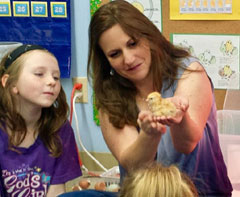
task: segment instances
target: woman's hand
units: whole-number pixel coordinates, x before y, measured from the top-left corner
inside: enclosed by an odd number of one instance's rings
[[[160,121],[156,119],[150,111],[141,111],[139,114],[137,122],[138,122],[139,126],[143,132],[144,132],[149,135],[155,135],[164,134],[166,132],[166,128]]]
[[[168,116],[169,117],[163,116],[155,116],[153,117],[154,121],[156,121],[162,124],[170,126],[173,124],[179,124],[182,120],[184,116],[188,109],[189,105],[189,101],[185,97],[179,96],[173,96],[175,97],[168,98],[176,107],[176,115],[174,117]]]

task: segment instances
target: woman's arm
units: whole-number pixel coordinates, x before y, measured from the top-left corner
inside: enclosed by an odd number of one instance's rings
[[[202,137],[205,125],[209,115],[211,109],[212,103],[212,93],[211,84],[209,79],[206,73],[203,68],[198,62],[193,62],[189,67],[190,69],[202,71],[203,72],[193,72],[185,71],[182,76],[178,83],[178,87],[172,100],[176,105],[178,109],[176,119],[170,119],[167,124],[170,125],[170,128],[174,146],[180,152],[187,154],[192,152]]]
[[[127,125],[122,129],[118,129],[113,126],[109,121],[108,117],[106,113],[103,113],[100,109],[99,113],[100,123],[103,135],[106,142],[109,148],[115,157],[126,170],[136,167],[145,163],[152,162],[154,159],[161,136],[165,131],[165,126],[157,122],[153,122],[152,114],[146,111],[140,112],[138,122],[141,128],[140,134],[135,127]]]
[[[50,186],[47,193],[47,197],[55,197],[65,192],[65,184],[58,184],[54,185],[50,185]]]

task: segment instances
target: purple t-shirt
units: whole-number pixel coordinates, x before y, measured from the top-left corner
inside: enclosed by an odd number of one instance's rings
[[[82,175],[78,158],[77,147],[74,136],[73,130],[68,120],[59,130],[59,135],[62,141],[62,153],[60,157],[56,158],[52,157],[50,153],[43,143],[39,137],[36,140],[33,145],[28,148],[22,148],[16,147],[17,150],[21,151],[21,155],[15,151],[13,151],[8,149],[8,136],[4,131],[0,129],[0,162],[1,172],[0,193],[7,192],[8,196],[15,197],[22,197],[45,196],[50,185],[57,184],[62,184],[70,180]]]

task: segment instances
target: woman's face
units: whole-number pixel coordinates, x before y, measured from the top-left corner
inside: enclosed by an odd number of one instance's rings
[[[136,41],[130,37],[122,30],[121,26],[117,24],[112,27],[104,32],[101,36],[99,40],[99,44],[112,67],[119,75],[128,79],[134,83],[139,83],[137,82],[142,81],[148,77],[150,72],[149,73],[151,62],[151,56],[149,44],[147,40],[143,38]]]

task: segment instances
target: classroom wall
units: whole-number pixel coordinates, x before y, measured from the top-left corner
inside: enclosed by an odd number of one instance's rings
[[[88,44],[88,27],[90,20],[90,0],[71,0],[71,16],[72,28],[71,26],[72,34],[72,57],[71,74],[71,78],[61,79],[62,84],[67,96],[68,102],[70,106],[70,102],[71,92],[73,87],[72,82],[72,77],[87,77],[87,66]],[[81,136],[81,140],[84,145],[88,151],[98,152],[103,153],[108,153],[110,152],[106,145],[104,141],[99,127],[93,122],[92,88],[88,85],[88,103],[76,103],[76,110],[78,118],[79,130]],[[73,117],[72,125],[75,132],[77,132],[74,119]]]

